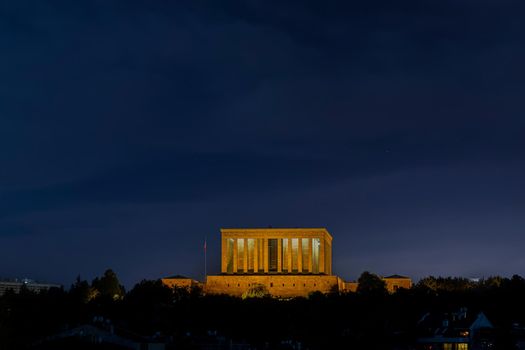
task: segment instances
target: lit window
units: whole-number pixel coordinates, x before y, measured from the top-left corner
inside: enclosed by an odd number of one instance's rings
[[[468,350],[468,343],[458,343],[457,346],[457,348],[455,349],[460,350]]]

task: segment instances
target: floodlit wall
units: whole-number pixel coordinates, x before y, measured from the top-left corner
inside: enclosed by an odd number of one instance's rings
[[[387,290],[391,293],[395,292],[396,291],[401,288],[410,289],[412,286],[412,280],[409,278],[384,278],[383,280],[385,281]]]
[[[252,287],[259,284],[264,285],[272,296],[277,297],[294,297],[301,296],[306,297],[313,292],[320,292],[324,293],[337,292],[344,289],[344,282],[336,276],[312,275],[222,275],[218,276],[208,276],[204,291],[209,294],[226,294],[236,296],[242,296],[242,294]]]
[[[188,278],[162,278],[162,283],[171,288],[185,288],[189,289],[192,287],[199,286],[201,283],[195,280]]]

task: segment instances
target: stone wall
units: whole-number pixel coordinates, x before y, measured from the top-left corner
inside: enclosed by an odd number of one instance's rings
[[[188,278],[163,278],[161,280],[163,284],[171,288],[185,288],[189,289],[192,287],[200,286],[202,284],[201,283],[195,280]]]
[[[412,286],[412,280],[409,278],[384,278],[383,280],[385,281],[387,290],[391,293],[395,292],[397,289],[401,288],[410,289]]]
[[[205,293],[212,294],[226,294],[234,296],[240,296],[250,288],[257,284],[265,285],[272,296],[285,298],[301,296],[306,297],[312,292],[318,291],[323,293],[327,293],[335,291],[344,292],[356,292],[358,286],[358,282],[346,282],[337,276],[319,275],[253,275],[248,274],[244,275],[224,275],[208,276],[205,284],[189,278],[165,278],[161,281],[169,287],[186,288],[198,286],[203,287]],[[410,278],[384,278],[388,292],[392,293],[400,288],[404,288],[408,289],[412,287],[412,282]]]
[[[312,292],[318,291],[324,293],[328,293],[332,291],[339,291],[344,289],[344,283],[338,276],[316,275],[218,275],[216,276],[207,276],[207,282],[204,289],[206,293],[213,294],[226,294],[234,296],[240,296],[250,288],[257,284],[265,285],[272,296],[285,298],[301,296],[306,297]]]
[[[358,283],[356,282],[344,282],[344,291],[347,292],[355,292],[357,291]]]

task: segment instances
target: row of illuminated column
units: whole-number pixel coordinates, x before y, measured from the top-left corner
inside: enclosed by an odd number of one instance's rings
[[[303,237],[299,238],[222,238],[222,273],[234,274],[239,273],[309,273],[317,274],[322,273],[326,273],[331,274],[331,266],[330,249],[326,249],[326,244],[323,238],[318,238]]]

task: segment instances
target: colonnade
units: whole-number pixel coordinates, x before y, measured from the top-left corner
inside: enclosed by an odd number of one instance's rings
[[[331,274],[331,242],[326,242],[325,237],[259,237],[228,237],[222,236],[222,273],[229,274],[262,274],[267,273],[290,274]]]

